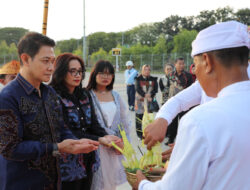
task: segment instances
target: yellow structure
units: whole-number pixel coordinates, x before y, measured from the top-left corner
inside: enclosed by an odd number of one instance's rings
[[[0,74],[15,74],[15,75],[19,73],[20,67],[20,62],[15,60],[12,60],[12,61],[5,64],[0,68]]]
[[[48,12],[49,0],[45,0],[44,3],[44,12],[43,19],[42,34],[45,35],[46,35],[47,31],[47,24]]]

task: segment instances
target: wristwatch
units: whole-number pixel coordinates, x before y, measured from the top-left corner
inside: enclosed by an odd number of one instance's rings
[[[53,143],[53,148],[52,155],[55,157],[57,157],[61,155],[61,153],[59,152],[57,143]]]

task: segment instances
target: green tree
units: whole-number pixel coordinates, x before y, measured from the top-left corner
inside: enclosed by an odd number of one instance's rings
[[[17,44],[21,37],[25,35],[28,31],[27,29],[15,27],[8,27],[4,28],[1,28],[0,31],[0,41],[1,41],[5,40],[8,46],[9,45],[12,43],[15,43],[17,46]]]
[[[153,24],[151,23],[149,24],[142,24],[137,27],[133,28],[133,38],[134,44],[135,44],[139,43],[143,45],[154,46],[156,43],[158,35],[155,33],[155,29]]]
[[[215,11],[214,10],[208,11],[210,10],[204,10],[206,11],[201,11],[199,15],[195,17],[195,23],[194,28],[198,31],[203,30],[201,29],[207,28],[207,27],[216,23]]]
[[[73,54],[78,56],[82,58],[83,58],[83,51],[82,46],[79,46],[75,51],[74,49]]]
[[[187,31],[189,30],[183,29],[181,32],[174,37],[174,48],[172,52],[175,53],[190,53],[192,48],[191,49],[191,44],[192,42],[195,38],[197,34],[197,31],[195,30]]]
[[[160,35],[155,46],[154,45],[153,52],[155,54],[161,54],[166,53],[167,50],[166,41],[164,34],[163,34],[161,35]]]
[[[10,54],[9,53],[9,48],[5,40],[4,40],[0,42],[0,53],[4,55]]]
[[[56,46],[57,46],[58,49],[60,49],[60,51],[64,53],[65,52],[69,52],[71,53],[78,48],[79,44],[79,40],[75,39],[69,39],[71,40],[66,40],[58,41]]]
[[[57,56],[61,54],[61,52],[60,47],[59,49],[56,45],[55,50],[55,55]]]
[[[102,48],[101,48],[96,52],[92,53],[91,58],[91,62],[95,62],[94,63],[99,60],[101,59],[106,60],[107,60],[107,57],[108,53]]]
[[[220,22],[224,22],[226,21],[235,19],[234,13],[232,8],[231,8],[227,6],[228,7],[220,8],[216,9],[215,14],[215,18],[217,23]]]
[[[250,9],[248,8],[244,8],[246,9],[239,9],[235,14],[236,18],[238,21],[243,23],[247,25],[250,25]]]
[[[17,57],[18,55],[17,47],[16,47],[15,43],[11,43],[9,46],[9,54],[13,55],[13,56]]]
[[[88,42],[89,54],[91,54],[98,51],[100,48],[105,49],[106,44],[106,40],[107,34],[104,32],[95,32],[97,33],[90,34],[88,37]]]
[[[167,34],[173,36],[177,34],[180,30],[181,27],[182,29],[181,21],[181,17],[177,15],[171,15],[171,16],[166,18],[166,19],[161,22],[156,23],[155,26],[158,29],[156,29],[158,34],[162,34],[162,33],[166,35]]]

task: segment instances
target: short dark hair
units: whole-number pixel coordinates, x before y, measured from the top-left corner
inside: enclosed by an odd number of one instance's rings
[[[85,78],[85,68],[83,60],[78,56],[74,55],[71,53],[62,53],[64,54],[60,54],[56,59],[54,63],[55,69],[55,70],[52,76],[52,80],[51,80],[50,84],[57,92],[59,91],[64,92],[68,92],[68,90],[66,86],[65,85],[65,79],[69,69],[69,62],[72,60],[77,60],[79,61],[82,68],[82,71],[84,71],[82,76],[82,80]],[[76,88],[76,93],[80,92],[80,90],[82,87],[82,81],[79,86],[77,87]]]
[[[218,50],[214,50],[214,51],[207,52],[208,54],[213,56],[219,60],[221,64],[222,64],[227,67],[229,67],[233,65],[243,65],[247,66],[248,65],[248,61],[249,49],[245,46],[241,46],[243,47],[230,48]]]
[[[47,46],[54,47],[55,45],[55,41],[44,35],[36,32],[29,32],[21,38],[19,42],[17,47],[18,49],[19,59],[21,55],[21,54],[25,53],[29,55],[32,59],[37,54],[41,47],[42,46]],[[22,64],[21,60],[20,58],[20,61]]]
[[[115,71],[113,65],[108,61],[103,60],[99,60],[94,66],[90,74],[89,81],[87,87],[88,90],[95,89],[96,89],[97,84],[96,81],[96,77],[99,72],[102,72],[107,71],[111,74],[113,74],[113,78],[111,82],[106,88],[107,90],[111,90],[113,89],[113,85],[115,80]]]
[[[180,61],[184,61],[184,58],[182,57],[178,57],[175,62],[176,64],[178,60],[179,61],[180,59]]]

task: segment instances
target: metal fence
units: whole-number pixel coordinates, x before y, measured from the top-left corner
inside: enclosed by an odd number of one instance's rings
[[[183,53],[181,54],[174,53],[170,54],[137,54],[123,55],[119,56],[118,60],[119,68],[122,71],[126,69],[125,65],[126,61],[131,60],[133,61],[136,69],[140,70],[143,65],[147,64],[151,66],[151,71],[159,72],[163,72],[165,64],[170,63],[170,64],[174,64],[176,59],[180,57],[183,57],[185,61],[186,66],[186,70],[190,71],[189,70],[190,65],[193,63],[193,60],[189,53]],[[91,68],[97,61],[101,59],[110,61],[115,67],[116,61],[116,60],[115,56],[109,55],[105,55],[107,56],[101,55],[103,56],[98,56],[94,58],[90,58],[92,57],[88,55],[87,68]],[[3,64],[8,62],[14,59],[14,60],[18,60],[19,59],[17,55],[11,54],[13,55],[0,55],[0,66]]]
[[[11,54],[7,55],[3,54],[1,55],[0,53],[0,66],[6,63],[11,61],[12,60],[19,60],[18,56],[14,54]]]
[[[142,54],[134,55],[136,54],[127,55],[123,55],[119,56],[118,62],[120,71],[121,70],[125,70],[126,68],[125,63],[126,65],[126,61],[131,60],[132,60],[134,64],[136,69],[140,70],[143,65],[147,64],[151,66],[151,71],[159,72],[163,72],[165,64],[169,63],[174,65],[176,59],[180,57],[184,58],[186,67],[186,70],[190,71],[189,70],[190,65],[193,63],[193,60],[189,53],[183,53],[181,54],[174,53],[170,54]],[[98,56],[92,59],[90,55],[88,58],[88,62],[87,67],[92,67],[97,61],[101,59],[110,61],[115,67],[116,61],[116,60],[115,56],[107,55],[108,56],[101,55],[103,56]]]

